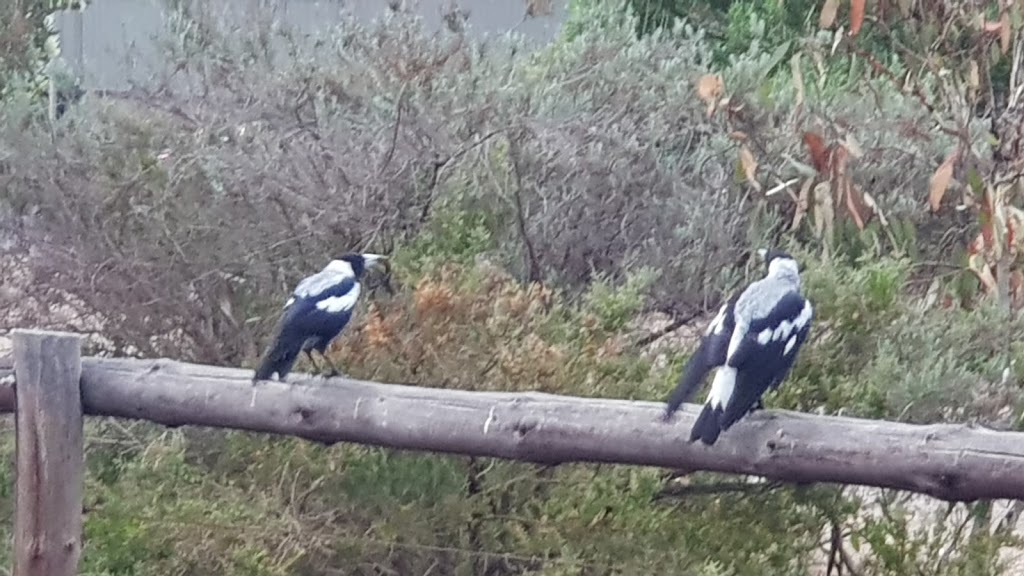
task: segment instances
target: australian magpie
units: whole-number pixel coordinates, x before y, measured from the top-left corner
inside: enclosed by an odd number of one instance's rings
[[[273,342],[264,355],[252,381],[267,380],[276,372],[282,381],[291,369],[300,352],[305,353],[315,369],[319,370],[311,353],[315,349],[329,365],[325,352],[330,343],[337,337],[349,321],[361,290],[360,281],[366,269],[384,261],[384,257],[374,254],[359,254],[349,253],[331,261],[319,272],[300,281],[285,305]],[[331,364],[330,376],[339,374],[337,369]]]
[[[720,433],[726,430],[747,413],[761,407],[761,396],[770,388],[777,388],[790,370],[801,346],[808,336],[813,315],[813,306],[801,293],[801,282],[797,263],[789,254],[776,250],[761,250],[767,266],[767,275],[728,299],[708,326],[697,349],[688,362],[678,384],[669,397],[664,417],[667,421],[679,406],[690,397],[711,369],[717,368],[707,400],[691,431],[690,441],[700,440],[707,445],[714,444]]]

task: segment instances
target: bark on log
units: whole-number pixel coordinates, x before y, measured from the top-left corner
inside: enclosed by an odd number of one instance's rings
[[[340,378],[325,380],[296,374],[293,383],[265,382],[251,385],[252,371],[157,360],[85,358],[81,385],[86,414],[144,419],[171,426],[198,425],[291,435],[328,444],[345,441],[393,448],[501,458],[540,463],[600,462],[757,475],[773,480],[798,483],[832,482],[909,490],[949,501],[1001,498],[1024,499],[1024,433],[999,431],[967,425],[919,425],[768,410],[750,415],[724,434],[713,448],[686,441],[699,407],[685,404],[672,423],[661,423],[662,403],[559,396],[539,393],[472,392],[366,382]]]
[[[76,576],[81,549],[83,472],[83,417],[80,394],[80,339],[77,335],[55,332],[20,330],[14,332],[14,364],[19,385],[16,401],[16,485],[14,553],[14,576]]]

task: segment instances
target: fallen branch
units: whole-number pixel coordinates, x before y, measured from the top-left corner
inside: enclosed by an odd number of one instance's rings
[[[910,490],[952,502],[996,498],[1024,499],[1024,433],[996,431],[967,425],[919,425],[768,410],[752,414],[724,434],[713,448],[686,441],[699,407],[684,404],[672,423],[661,423],[662,403],[521,393],[474,392],[366,382],[342,378],[306,378],[292,383],[268,382],[251,385],[252,371],[157,360],[82,358],[81,385],[83,410],[89,415],[144,419],[170,426],[197,425],[290,435],[328,444],[351,442],[401,449],[510,459],[538,463],[601,462],[762,476],[770,480],[805,484],[827,482]],[[0,410],[13,410],[13,394],[0,393]],[[0,381],[11,374],[0,369]]]

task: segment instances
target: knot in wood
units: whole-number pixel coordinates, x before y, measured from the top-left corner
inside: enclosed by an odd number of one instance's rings
[[[310,408],[302,407],[297,407],[292,411],[293,416],[297,416],[297,421],[301,423],[306,422],[312,418],[315,414],[315,410]]]
[[[539,423],[536,417],[532,416],[524,416],[515,424],[513,428],[516,438],[520,440],[524,439],[526,435],[537,427]]]

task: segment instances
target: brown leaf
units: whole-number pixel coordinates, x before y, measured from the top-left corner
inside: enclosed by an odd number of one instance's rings
[[[809,151],[813,165],[819,173],[823,173],[827,172],[829,165],[829,151],[822,138],[813,132],[805,132],[803,136],[803,140]]]
[[[973,59],[969,61],[968,84],[971,90],[977,90],[980,85],[980,75],[978,63]]]
[[[799,193],[796,208],[790,230],[794,231],[798,229],[808,211],[810,203],[811,189],[814,184],[814,178],[807,178],[804,182]]]
[[[696,89],[698,96],[707,106],[709,116],[713,113],[717,102],[724,90],[724,85],[720,76],[713,74],[705,74],[698,80]]]
[[[1011,254],[1015,256],[1024,250],[1024,210],[1011,206],[1006,206],[1007,216],[1007,243]]]
[[[981,232],[979,236],[981,240],[980,252],[988,253],[998,246],[996,246],[995,213],[995,208],[991,186],[986,186],[979,212],[979,218],[981,226]]]
[[[983,31],[987,33],[1000,33],[1003,23],[999,21],[985,21],[982,26]]]
[[[849,33],[850,37],[856,37],[863,23],[865,10],[865,0],[851,0],[850,25],[850,29]]]
[[[1011,273],[1010,280],[1010,285],[1011,301],[1014,308],[1017,309],[1024,307],[1024,271],[1019,270],[1015,270]]]
[[[968,267],[976,274],[983,285],[987,293],[996,293],[998,290],[998,285],[989,265],[985,261],[981,254],[972,254],[968,260]]]
[[[823,239],[829,244],[831,244],[834,236],[834,228],[835,214],[829,182],[821,182],[814,186],[812,193],[813,203],[813,208],[812,213],[814,220],[815,231],[818,239]]]
[[[931,209],[934,212],[940,208],[943,197],[948,187],[952,177],[954,164],[958,151],[954,149],[947,157],[932,176],[930,180],[929,193],[929,201]]]
[[[847,176],[846,185],[846,206],[848,211],[853,218],[859,230],[863,231],[866,225],[874,215],[873,211],[861,192]]]
[[[740,160],[746,179],[756,190],[761,191],[761,184],[756,180],[756,173],[757,163],[748,147],[745,144],[740,147]]]
[[[1000,47],[1003,54],[1007,54],[1010,48],[1011,36],[1012,31],[1008,11],[1003,10],[1000,20]]]
[[[859,230],[863,230],[871,214],[871,210],[866,204],[861,194],[855,187],[847,170],[848,159],[850,154],[845,145],[836,145],[833,150],[831,158],[830,181],[834,198],[834,206],[844,206],[847,212],[854,221]]]
[[[826,28],[830,28],[834,23],[836,19],[838,8],[839,0],[826,0],[822,8],[819,18],[819,27],[823,29]]]

